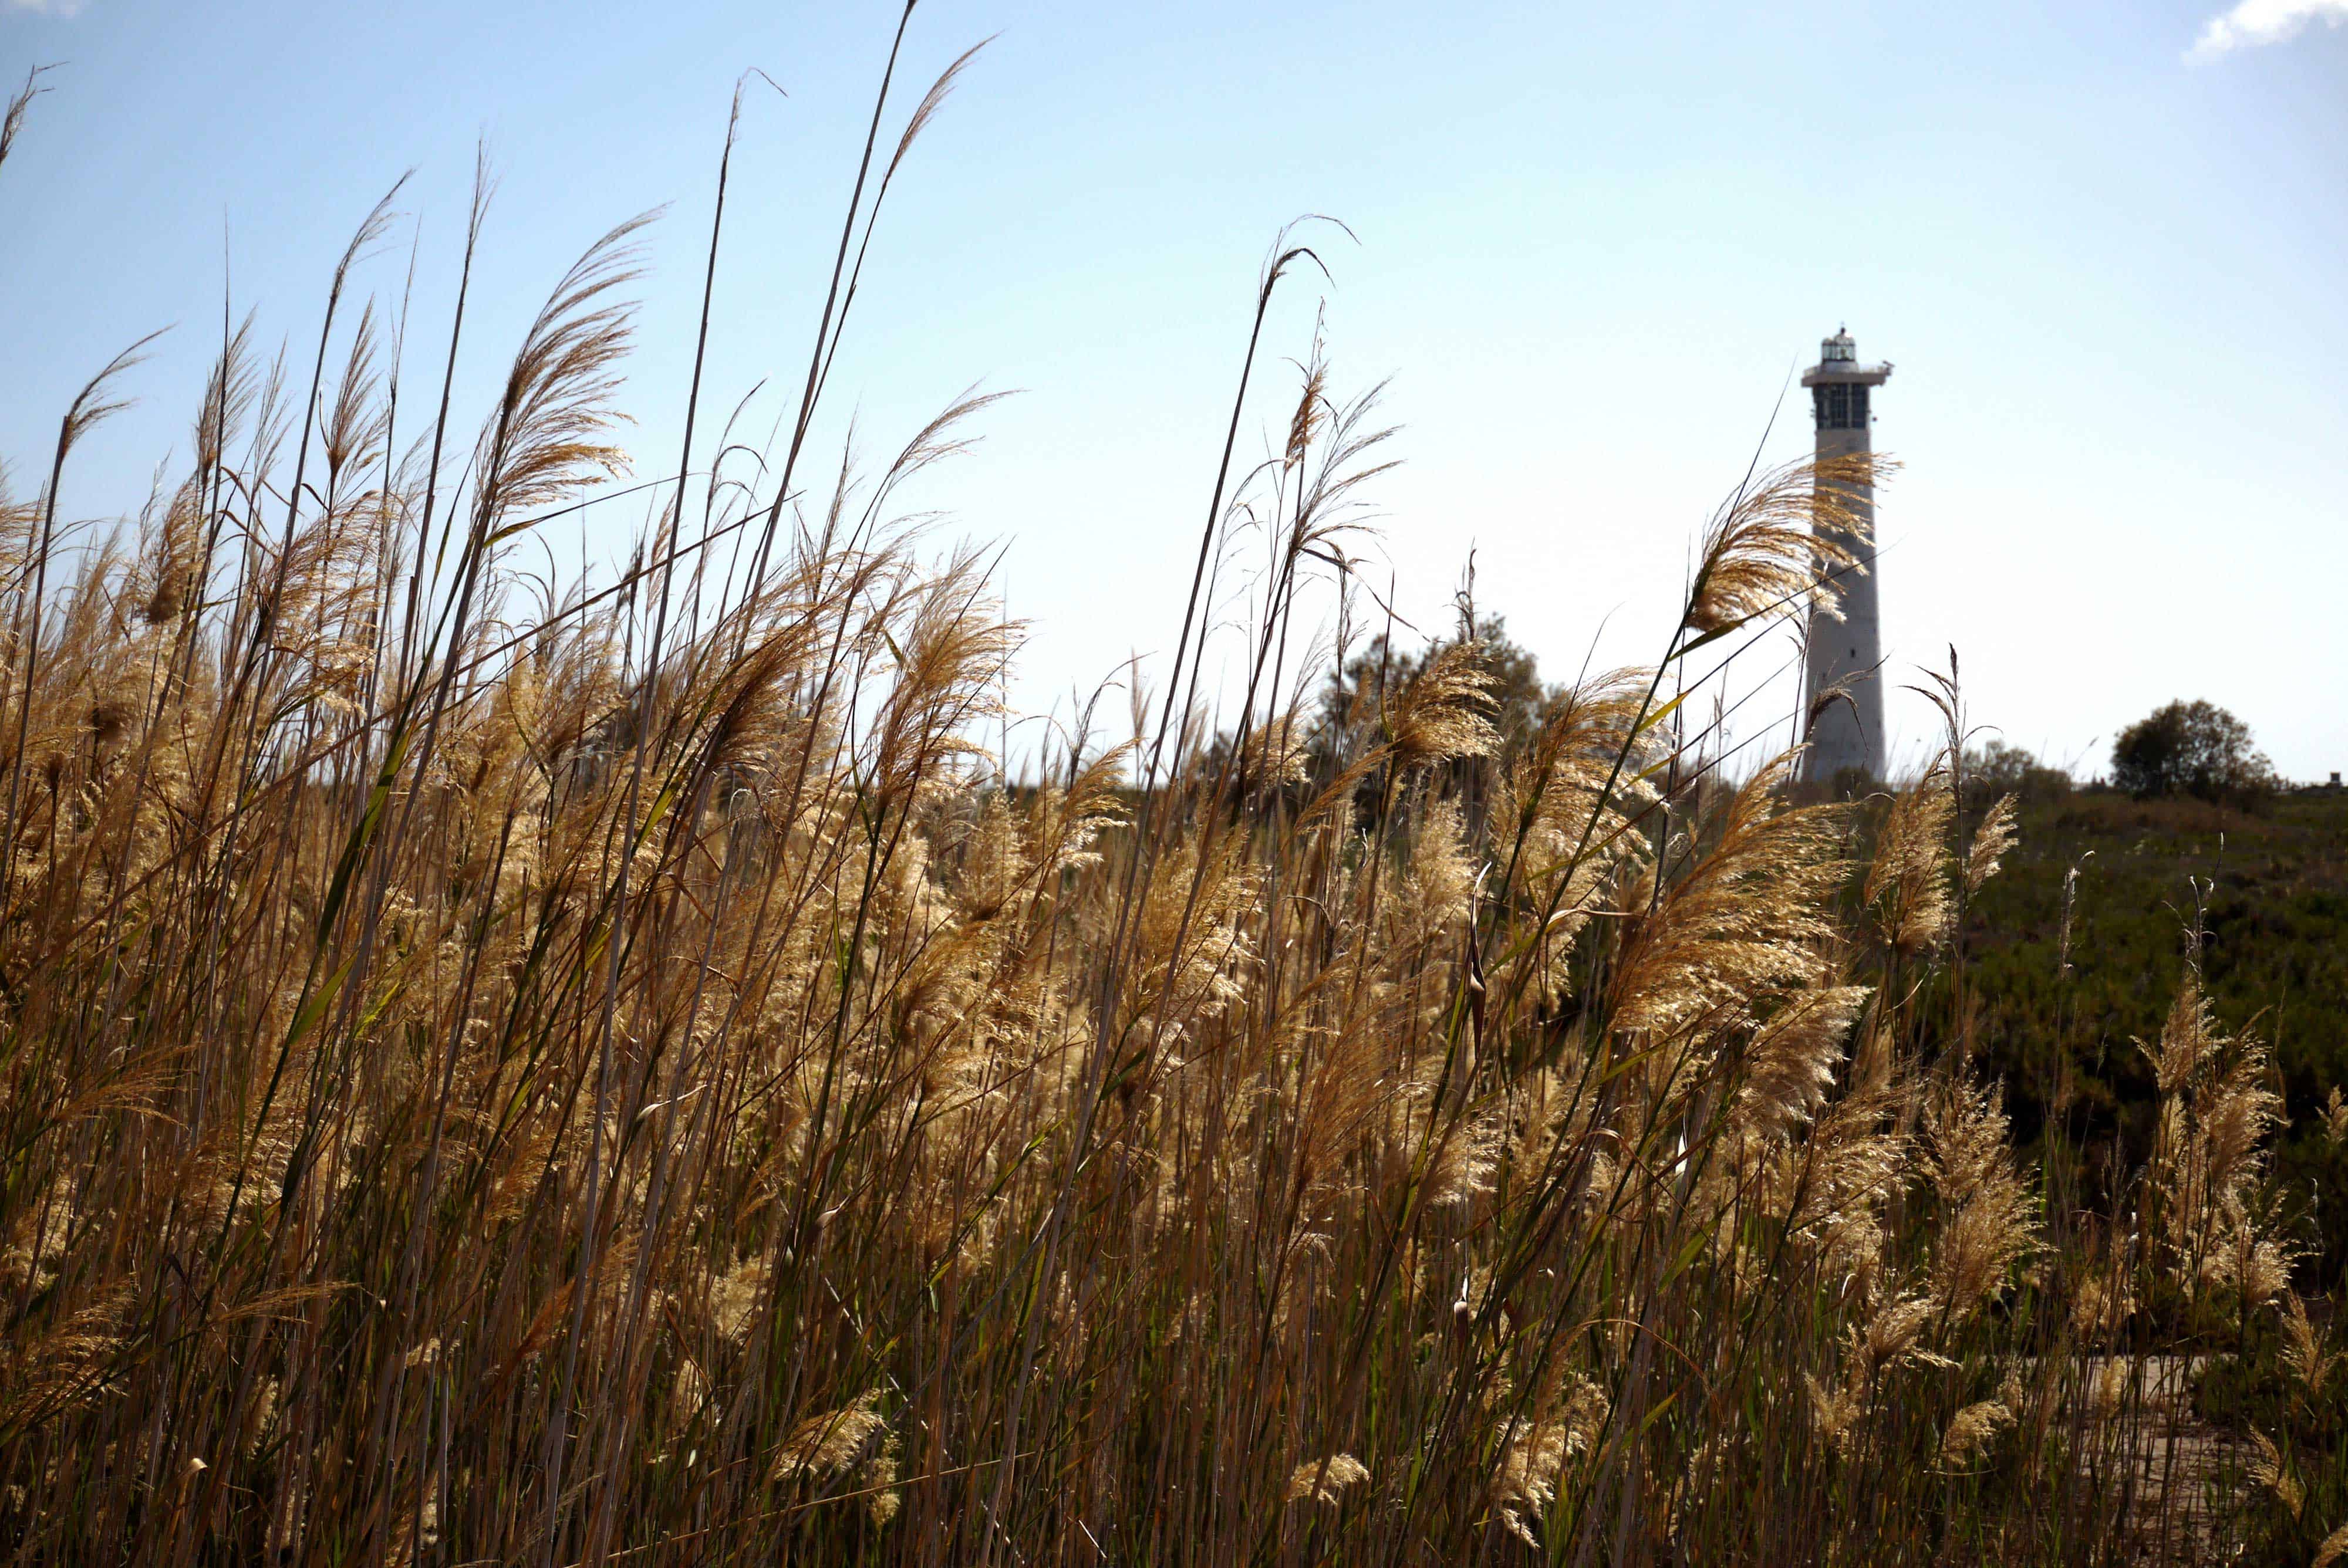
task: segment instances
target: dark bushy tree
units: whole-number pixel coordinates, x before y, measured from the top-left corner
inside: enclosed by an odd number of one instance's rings
[[[1492,680],[1490,717],[1509,748],[1519,744],[1545,723],[1557,692],[1542,682],[1534,655],[1510,639],[1501,616],[1480,617],[1475,629],[1482,666]],[[1323,694],[1323,723],[1334,726],[1375,712],[1384,697],[1401,691],[1426,667],[1442,645],[1437,644],[1415,652],[1392,647],[1381,633],[1347,661],[1342,677],[1333,674]]]
[[[2277,783],[2271,763],[2255,747],[2250,728],[2233,714],[2205,701],[2170,702],[2123,731],[2115,743],[2112,765],[2115,784],[2139,798],[2183,793],[2209,801],[2253,799],[2271,792]]]
[[[2070,793],[2073,782],[2067,771],[2044,764],[2027,749],[1992,738],[1980,751],[1967,753],[1964,769],[1968,797],[1978,796],[1978,804],[1986,804],[2009,793],[2024,804],[2061,798]]]

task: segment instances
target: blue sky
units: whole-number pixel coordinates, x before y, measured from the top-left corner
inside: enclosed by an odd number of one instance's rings
[[[951,536],[1001,541],[1011,610],[1036,622],[1014,697],[1032,710],[1172,642],[1261,259],[1282,223],[1307,210],[1341,217],[1359,239],[1326,246],[1334,283],[1296,288],[1274,317],[1272,349],[1301,355],[1323,309],[1339,390],[1382,381],[1402,467],[1377,482],[1381,558],[1418,624],[1437,627],[1471,547],[1480,599],[1556,672],[1656,656],[1693,535],[1744,468],[1788,379],[1839,322],[1898,371],[1878,403],[1877,443],[1906,466],[1881,502],[1886,640],[1896,678],[1959,647],[1976,718],[2092,772],[2116,728],[2169,697],[2208,697],[2241,713],[2288,774],[2348,768],[2348,0],[1997,5],[1102,5],[924,0],[910,33],[906,99],[968,44],[997,33],[892,195],[815,454],[835,453],[850,413],[878,456],[969,384],[1021,390],[984,416],[984,445],[921,490]],[[224,241],[237,310],[258,303],[271,339],[312,340],[333,260],[377,194],[411,166],[403,227],[361,282],[396,300],[417,238],[412,377],[433,374],[478,136],[500,170],[458,400],[476,418],[496,366],[568,260],[612,223],[663,201],[630,399],[644,470],[674,462],[717,151],[732,81],[756,65],[789,90],[747,99],[704,410],[799,374],[893,5],[218,5],[0,0],[0,76],[61,60],[0,182],[0,453],[31,488],[74,388],[131,337],[181,323],[130,384],[143,400],[80,450],[63,493],[76,517],[130,509],[183,436],[220,316]],[[1797,401],[1778,420],[1769,452],[1792,456],[1808,438]],[[1898,742],[1921,746],[1926,716],[1904,696],[1892,704]],[[602,523],[592,548],[616,550],[633,514]]]

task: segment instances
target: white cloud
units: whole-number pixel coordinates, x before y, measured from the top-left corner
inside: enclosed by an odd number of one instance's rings
[[[74,18],[83,8],[86,0],[0,0],[0,5],[11,12],[22,12],[64,19]]]
[[[2318,21],[2332,28],[2348,22],[2348,0],[2240,0],[2230,9],[2206,23],[2188,58],[2205,59],[2235,50],[2288,41]]]

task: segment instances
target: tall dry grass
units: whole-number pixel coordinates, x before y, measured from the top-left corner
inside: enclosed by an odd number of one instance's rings
[[[614,229],[556,285],[469,439],[441,380],[418,394],[341,268],[312,364],[267,364],[229,329],[197,410],[190,473],[116,538],[74,546],[57,518],[58,477],[124,385],[118,360],[67,411],[40,489],[0,516],[6,799],[0,973],[0,1551],[35,1563],[1511,1563],[2083,1562],[2312,1548],[2340,1516],[2328,1302],[2307,1307],[2262,1162],[2279,1110],[2258,1042],[2225,1031],[2189,986],[2157,1043],[2161,1143],[2113,1213],[2047,1207],[1968,1048],[1960,914],[2011,839],[2007,815],[1961,810],[1964,723],[1951,671],[1943,765],[1871,806],[1797,803],[1787,770],[1694,720],[1726,664],[1805,610],[1827,569],[1809,525],[1847,474],[1761,474],[1723,506],[1654,666],[1582,680],[1522,734],[1496,729],[1472,619],[1403,682],[1323,686],[1354,649],[1298,620],[1307,585],[1344,578],[1351,503],[1384,451],[1372,402],[1337,403],[1316,353],[1273,458],[1238,472],[1270,300],[1311,253],[1285,249],[1265,271],[1175,665],[1115,734],[1093,713],[1016,784],[988,748],[1014,645],[975,556],[924,557],[891,497],[963,442],[973,399],[805,504],[797,475],[878,208],[944,81],[874,179],[885,83],[787,449],[764,465],[682,452],[629,571],[602,589],[534,585],[511,553],[612,474],[635,224]],[[2177,1353],[2290,1369],[2304,1419],[2249,1446],[2180,1439]],[[1235,529],[1269,549],[1245,626],[1244,715],[1214,744],[1199,718]]]

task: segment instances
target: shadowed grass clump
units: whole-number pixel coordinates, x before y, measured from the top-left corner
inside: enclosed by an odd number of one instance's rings
[[[112,365],[67,413],[43,490],[0,511],[6,793],[0,955],[0,1553],[36,1563],[2067,1563],[2310,1552],[2348,1512],[2328,1297],[2307,1302],[2268,1163],[2277,1109],[2264,1046],[2219,1019],[2189,968],[2147,1053],[2161,1104],[2153,1153],[2090,1206],[2049,1201],[2013,1152],[2003,1093],[1973,1039],[1991,971],[1966,955],[2009,819],[1960,809],[1966,741],[1952,671],[1941,764],[1869,809],[1791,803],[1787,757],[1740,758],[1691,702],[1781,622],[1838,566],[1803,527],[1853,474],[1805,466],[1757,477],[1724,505],[1655,666],[1590,677],[1504,731],[1475,625],[1334,703],[1316,695],[1359,650],[1297,619],[1315,585],[1351,605],[1342,537],[1381,448],[1371,399],[1338,404],[1315,351],[1276,458],[1234,472],[1270,301],[1310,252],[1282,248],[1265,272],[1174,666],[1122,733],[1083,721],[1017,783],[986,745],[1016,643],[973,556],[924,557],[893,497],[961,443],[978,398],[951,407],[880,469],[805,501],[794,478],[878,210],[934,90],[876,183],[860,178],[787,449],[769,463],[681,454],[626,572],[610,587],[532,585],[509,555],[613,473],[635,222],[613,230],[552,290],[469,446],[442,387],[407,399],[372,307],[335,303],[306,377],[223,335],[182,481],[113,539],[60,543],[57,476],[115,395]],[[2248,1425],[2228,1438],[2175,1396],[2176,1357],[2225,1368]],[[1208,646],[1237,636],[1246,679],[1224,741],[1206,735]],[[1241,540],[1270,553],[1244,590],[1224,580]]]

